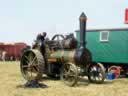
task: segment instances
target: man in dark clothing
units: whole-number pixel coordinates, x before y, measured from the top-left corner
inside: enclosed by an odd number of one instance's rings
[[[43,33],[39,33],[37,36],[36,40],[38,41],[39,40],[44,41],[46,36],[46,32],[41,32]]]
[[[44,43],[45,38],[46,36],[46,32],[41,32],[43,33],[39,33],[37,36],[35,41],[33,42],[32,47],[33,49],[41,47],[42,43]]]
[[[39,33],[37,36],[36,40],[37,46],[38,46],[40,50],[43,55],[45,54],[45,42],[46,32],[41,32],[43,33]]]
[[[45,64],[45,66],[43,70],[46,71],[47,71],[47,57],[45,45],[45,38],[47,34],[45,33],[47,32],[41,32],[43,33],[39,33],[37,36],[36,40],[37,46],[38,46],[40,51],[42,54],[44,58]]]

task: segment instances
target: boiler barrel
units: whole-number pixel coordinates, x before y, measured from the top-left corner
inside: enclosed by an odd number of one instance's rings
[[[49,58],[56,59],[62,59],[66,62],[70,62],[68,61],[73,62],[74,62],[74,60],[75,50],[70,51],[72,50],[59,50],[57,51],[52,53]]]
[[[54,61],[59,60],[57,59],[62,60],[65,62],[70,62],[74,63],[78,65],[83,64],[81,65],[86,64],[88,64],[86,65],[90,64],[91,60],[91,53],[86,49],[82,50],[83,51],[79,50],[59,50],[52,53],[50,55],[48,59],[50,59]]]

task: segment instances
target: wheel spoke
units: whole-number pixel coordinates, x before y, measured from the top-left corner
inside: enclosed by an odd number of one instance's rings
[[[71,69],[70,71],[70,67],[66,73],[68,75],[70,75]]]
[[[22,68],[27,68],[29,66],[27,65],[22,65]]]
[[[37,64],[32,64],[33,67],[37,67],[39,65]]]
[[[33,55],[30,51],[29,57],[29,61],[32,62],[33,58]]]
[[[31,65],[35,65],[32,63],[35,61],[36,57],[37,56],[35,56],[31,63]]]
[[[28,66],[29,62],[30,61],[25,60],[27,61],[25,61]]]
[[[27,59],[26,63],[27,61],[30,62],[28,57],[27,56],[23,56]]]
[[[31,69],[31,79],[32,77],[32,67]]]

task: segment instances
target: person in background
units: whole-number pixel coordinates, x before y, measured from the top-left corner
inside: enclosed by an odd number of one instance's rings
[[[2,61],[5,61],[6,57],[6,51],[3,51],[2,54]]]

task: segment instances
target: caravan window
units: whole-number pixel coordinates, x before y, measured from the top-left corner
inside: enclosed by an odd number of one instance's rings
[[[100,34],[100,41],[109,41],[109,31],[101,31]]]

